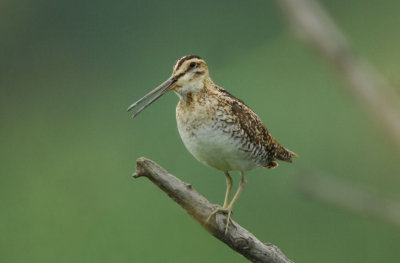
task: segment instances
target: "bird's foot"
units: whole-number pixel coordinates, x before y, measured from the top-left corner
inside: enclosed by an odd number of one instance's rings
[[[227,234],[229,228],[229,224],[231,220],[232,210],[230,207],[226,207],[226,208],[218,206],[218,207],[211,212],[206,221],[207,224],[211,218],[212,217],[216,214],[219,213],[223,213],[227,215],[225,230],[225,234]]]

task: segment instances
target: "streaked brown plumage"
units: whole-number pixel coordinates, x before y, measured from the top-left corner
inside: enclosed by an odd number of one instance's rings
[[[255,112],[242,101],[215,84],[210,79],[206,62],[197,56],[191,55],[180,59],[175,63],[172,75],[168,80],[137,102],[131,105],[128,110],[133,108],[159,90],[160,94],[156,96],[136,112],[135,116],[157,99],[170,90],[174,90],[180,98],[176,111],[176,115],[179,133],[185,145],[195,158],[201,162],[224,172],[227,180],[227,190],[223,207],[216,210],[209,217],[219,211],[227,212],[230,219],[232,209],[246,183],[244,172],[258,167],[274,168],[278,166],[277,161],[292,162],[291,158],[296,156],[296,154],[280,145],[272,136]],[[232,180],[228,171],[241,171],[242,177],[238,190],[230,203],[228,203],[232,184]],[[229,221],[227,219],[226,232],[229,226]]]

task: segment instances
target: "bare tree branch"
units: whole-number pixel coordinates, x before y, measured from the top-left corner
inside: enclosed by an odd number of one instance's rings
[[[351,47],[343,34],[320,4],[315,0],[277,0],[292,27],[299,37],[311,46],[335,68],[337,72],[347,83],[350,91],[352,91],[373,118],[376,123],[387,133],[400,149],[400,108],[398,96],[393,89],[389,87],[381,76],[368,64],[366,60],[359,56]]]
[[[321,202],[327,203],[351,212],[375,218],[394,225],[400,228],[400,203],[397,201],[384,198],[375,193],[368,191],[334,178],[323,175],[305,174],[300,174],[295,178],[296,184],[296,189],[306,196]]]
[[[234,221],[230,224],[228,233],[225,235],[226,214],[218,213],[208,223],[206,220],[210,214],[217,206],[209,202],[206,198],[201,195],[189,184],[185,183],[169,173],[164,169],[152,161],[142,157],[137,160],[137,164],[136,173],[132,176],[135,178],[145,176],[166,193],[172,199],[182,207],[208,231],[215,237],[226,244],[234,250],[253,262],[266,263],[294,263],[286,257],[277,246],[269,243],[263,243],[251,233]]]

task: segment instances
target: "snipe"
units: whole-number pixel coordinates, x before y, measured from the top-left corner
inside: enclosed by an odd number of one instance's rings
[[[292,157],[296,157],[295,153],[281,146],[272,136],[257,115],[242,101],[215,84],[210,77],[206,63],[199,56],[189,55],[181,58],[174,65],[172,76],[158,87],[130,106],[127,111],[132,109],[155,93],[160,92],[133,114],[133,118],[167,92],[172,90],[178,95],[180,99],[176,109],[176,118],[180,135],[187,149],[200,162],[224,172],[226,179],[227,187],[224,204],[210,214],[208,220],[217,212],[221,211],[228,214],[225,231],[228,231],[229,223],[233,207],[244,188],[246,184],[244,172],[259,167],[274,168],[278,166],[277,160],[281,161],[292,162]],[[232,186],[232,179],[228,171],[241,171],[241,179],[238,189],[231,201],[229,199]]]

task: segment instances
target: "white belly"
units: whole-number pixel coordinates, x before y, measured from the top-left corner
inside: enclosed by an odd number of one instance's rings
[[[222,171],[243,171],[252,169],[258,166],[246,152],[239,149],[240,141],[232,137],[231,134],[221,129],[216,128],[212,128],[212,125],[205,123],[195,126],[196,128],[189,124],[184,124],[178,120],[178,129],[183,142],[186,147],[195,158],[204,164]]]

